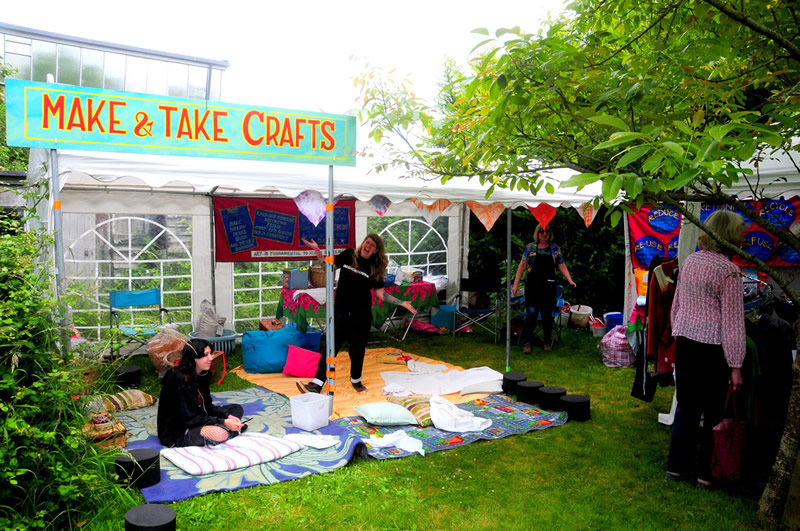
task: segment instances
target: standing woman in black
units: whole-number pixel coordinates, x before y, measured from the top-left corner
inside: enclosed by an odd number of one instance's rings
[[[577,286],[572,279],[558,245],[553,242],[553,231],[538,224],[533,235],[534,242],[529,243],[526,247],[520,264],[518,268],[512,290],[512,295],[516,295],[523,272],[527,271],[525,290],[525,298],[526,310],[523,337],[524,344],[523,353],[531,354],[531,341],[537,318],[537,312],[541,314],[544,336],[544,350],[551,350],[552,346],[553,313],[557,300],[556,268],[558,269],[572,287]]]
[[[417,313],[409,301],[402,301],[389,294],[384,292],[384,278],[388,262],[383,240],[376,233],[368,234],[357,249],[346,249],[334,258],[334,266],[341,270],[336,290],[334,310],[335,342],[334,352],[338,353],[344,342],[348,341],[351,366],[350,380],[354,389],[359,393],[367,391],[361,380],[366,346],[372,321],[372,289],[377,298],[403,307],[412,313]],[[326,356],[322,355],[320,359],[317,372],[314,379],[308,384],[297,382],[298,389],[302,392],[321,392],[327,367]],[[304,244],[313,248],[320,262],[325,262],[317,242],[303,239]]]

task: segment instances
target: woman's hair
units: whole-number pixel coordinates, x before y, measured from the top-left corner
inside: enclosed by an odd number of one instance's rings
[[[376,249],[370,260],[370,278],[375,281],[383,280],[388,264],[388,258],[385,251],[385,246],[383,240],[378,234],[370,233],[364,239],[360,245],[356,249],[353,258],[353,267],[358,268],[358,259],[361,255],[361,251],[363,243],[366,239],[370,239],[375,243]]]
[[[539,242],[538,236],[542,230],[546,230],[548,238],[546,242],[551,243],[554,238],[554,234],[552,228],[545,229],[541,224],[537,224],[533,234],[534,244]]]
[[[705,222],[706,227],[721,238],[734,244],[740,243],[736,239],[741,237],[744,221],[740,215],[734,212],[727,210],[718,210],[710,215]],[[701,232],[698,238],[698,246],[700,249],[714,252],[722,252],[720,245],[706,232]]]
[[[211,343],[204,339],[200,338],[193,338],[184,345],[179,363],[177,368],[179,372],[183,373],[190,376],[194,376],[196,365],[196,359],[204,357],[206,347],[211,347],[213,351]]]

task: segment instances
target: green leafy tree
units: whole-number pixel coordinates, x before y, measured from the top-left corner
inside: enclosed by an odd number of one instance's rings
[[[517,28],[501,29],[476,48],[481,52],[467,75],[448,86],[448,94],[459,96],[434,109],[418,99],[404,84],[370,67],[358,79],[365,98],[360,117],[371,126],[371,137],[381,142],[390,161],[445,180],[457,177],[475,177],[487,184],[490,193],[497,186],[528,190],[534,195],[554,191],[558,185],[541,171],[567,167],[579,173],[561,186],[583,186],[600,181],[611,224],[617,225],[623,213],[647,203],[664,203],[676,209],[691,223],[706,228],[686,203],[698,201],[734,207],[787,247],[800,251],[798,236],[769,217],[759,216],[730,190],[736,184],[756,200],[767,198],[768,185],[757,170],[760,162],[778,155],[797,164],[800,94],[800,12],[791,1],[665,0],[631,1],[576,0],[566,14],[532,35]],[[800,368],[795,364],[793,390],[784,436],[772,475],[760,503],[760,514],[770,520],[780,520],[800,443]],[[795,304],[800,302],[786,279],[757,258],[720,240],[720,244],[767,272]]]

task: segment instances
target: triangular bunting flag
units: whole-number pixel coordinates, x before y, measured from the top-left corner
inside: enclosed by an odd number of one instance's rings
[[[436,201],[430,205],[425,205],[422,201],[415,198],[413,198],[409,201],[422,211],[422,215],[428,224],[432,225],[436,218],[450,206],[451,202],[445,199],[441,199]]]
[[[588,202],[576,208],[581,215],[587,228],[591,225],[598,212],[591,203]]]
[[[529,210],[542,227],[546,228],[549,223],[555,216],[556,212],[556,208],[546,203],[541,203],[534,207],[526,205]]]
[[[313,191],[304,191],[294,199],[296,205],[301,213],[316,227],[325,217],[325,200],[319,192]]]
[[[386,212],[391,204],[391,201],[387,197],[380,195],[376,195],[371,198],[369,202],[379,216],[383,216]]]
[[[490,231],[494,224],[500,216],[504,212],[505,208],[503,204],[496,202],[489,205],[482,205],[474,201],[467,201],[466,204],[469,208],[483,224],[487,231]]]

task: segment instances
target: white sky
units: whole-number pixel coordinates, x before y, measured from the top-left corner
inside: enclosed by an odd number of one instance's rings
[[[0,18],[3,22],[69,35],[231,62],[223,78],[223,101],[342,114],[357,107],[352,79],[364,66],[349,59],[352,54],[366,59],[370,64],[408,74],[418,94],[432,101],[446,56],[464,65],[472,48],[485,37],[471,33],[472,28],[485,27],[492,32],[498,28],[518,26],[532,33],[544,17],[561,10],[562,0],[409,0],[400,3],[383,0],[285,0],[237,1],[134,0],[126,3],[110,0],[3,0]]]

